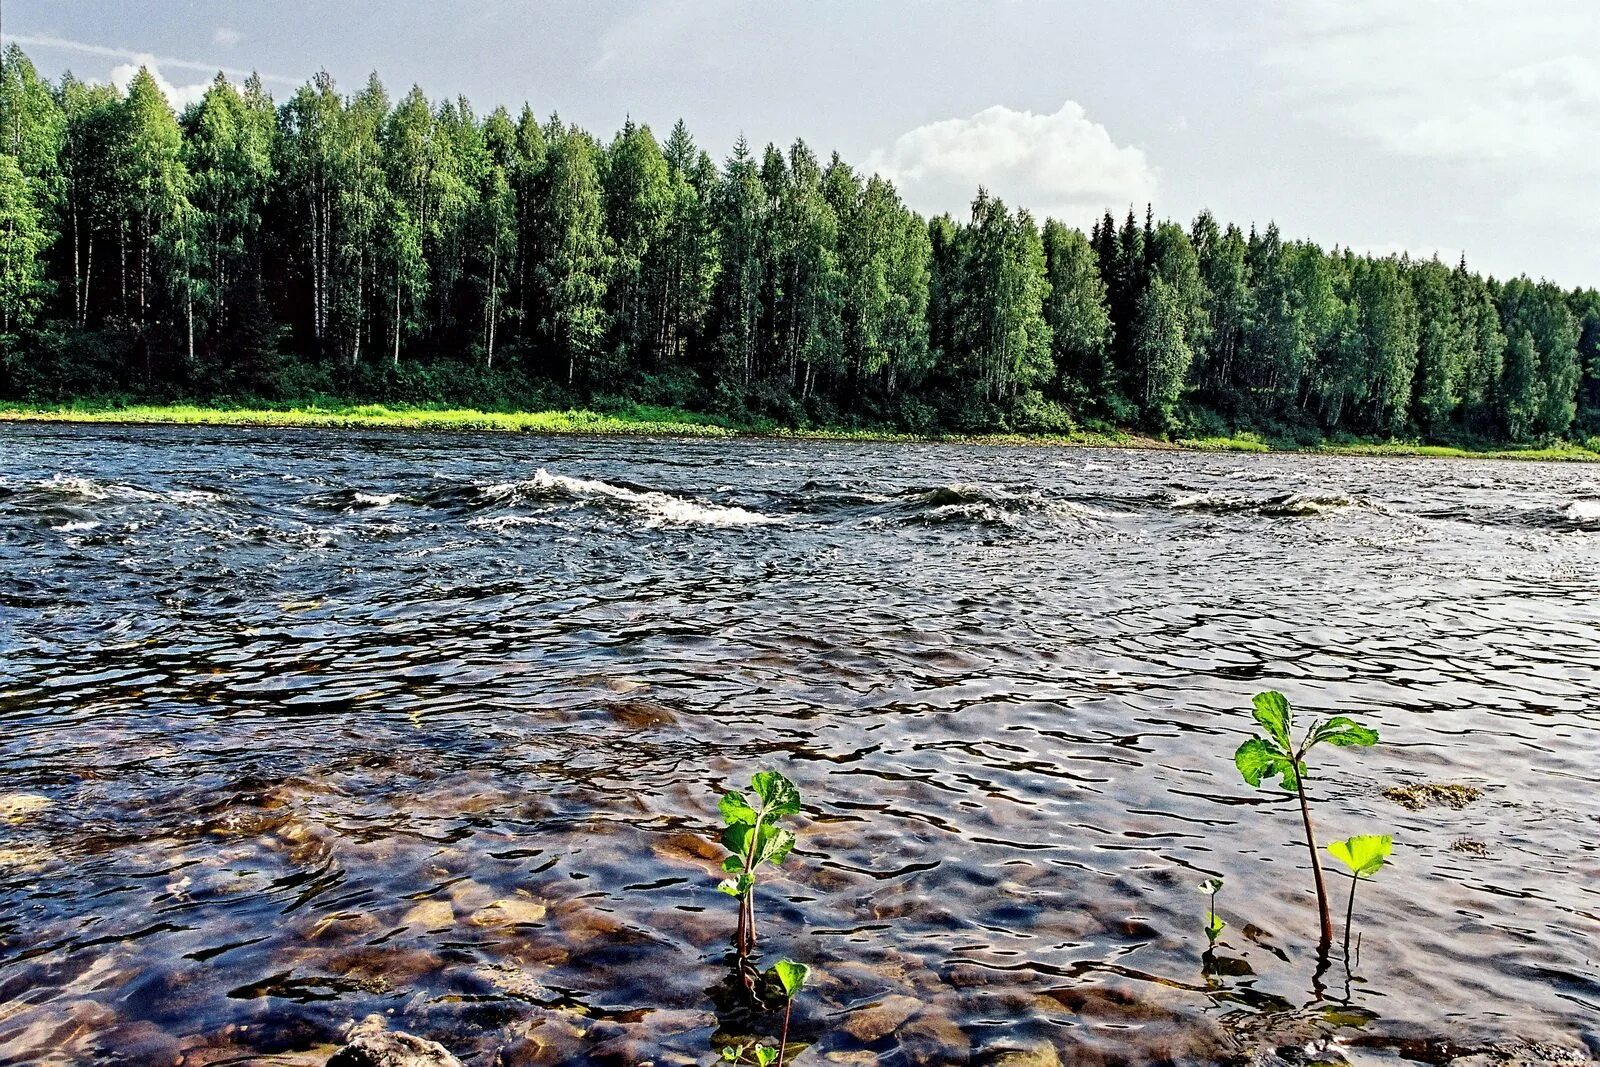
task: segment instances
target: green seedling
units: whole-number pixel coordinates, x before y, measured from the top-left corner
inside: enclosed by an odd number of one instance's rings
[[[758,870],[764,863],[779,864],[786,858],[795,844],[794,833],[777,825],[779,818],[796,814],[801,810],[800,794],[794,784],[778,772],[762,771],[753,776],[751,788],[754,804],[741,792],[728,792],[721,798],[720,807],[726,825],[721,842],[730,854],[723,864],[723,870],[732,876],[720,882],[718,889],[740,901],[735,944],[736,952],[742,960],[755,952],[756,936],[753,896]]]
[[[1255,695],[1253,716],[1267,735],[1253,737],[1241,744],[1235,754],[1235,763],[1243,778],[1253,786],[1277,777],[1283,790],[1297,794],[1312,866],[1320,921],[1320,951],[1325,955],[1332,944],[1333,927],[1324,877],[1316,844],[1306,785],[1308,773],[1304,757],[1317,745],[1326,743],[1341,747],[1368,747],[1379,741],[1378,732],[1343,715],[1316,721],[1297,743],[1292,737],[1292,715],[1289,702],[1281,693],[1270,691]]]
[[[1362,878],[1370,877],[1383,867],[1392,851],[1392,839],[1390,835],[1358,835],[1345,840],[1332,842],[1327,847],[1328,852],[1345,865],[1351,871],[1351,888],[1348,902],[1344,950],[1348,958],[1356,887]]]
[[[786,959],[776,962],[771,972],[783,994],[785,1007],[777,1060],[778,1067],[782,1067],[786,1051],[790,1020],[795,998],[804,986],[809,976],[809,967]]]
[[[1205,930],[1209,947],[1214,947],[1226,923],[1216,914],[1216,897],[1223,885],[1222,877],[1211,877],[1199,884],[1198,890],[1208,895],[1208,915]]]
[[[730,1064],[753,1064],[757,1067],[771,1067],[780,1062],[780,1050],[770,1045],[752,1044],[729,1045],[723,1046],[720,1053],[722,1060]]]

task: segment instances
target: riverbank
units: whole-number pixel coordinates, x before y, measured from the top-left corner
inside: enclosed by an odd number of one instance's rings
[[[841,428],[787,428],[768,425],[743,425],[722,418],[668,407],[636,407],[623,412],[600,412],[583,409],[504,412],[462,408],[426,408],[375,404],[290,407],[212,407],[184,404],[157,405],[28,407],[0,405],[0,421],[27,422],[353,429],[387,429],[503,432],[560,435],[610,435],[727,438],[749,437],[916,443],[943,442],[1059,446],[1083,446],[1246,453],[1292,452],[1374,457],[1410,457],[1575,462],[1600,462],[1600,451],[1566,442],[1544,447],[1474,449],[1400,441],[1335,443],[1296,448],[1270,443],[1254,435],[1163,440],[1120,431],[1110,433],[1082,430],[1066,434],[916,434],[880,430]]]

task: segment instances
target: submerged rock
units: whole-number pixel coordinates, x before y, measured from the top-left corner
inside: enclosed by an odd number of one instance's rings
[[[841,1026],[844,1031],[857,1040],[867,1044],[877,1041],[891,1034],[922,1008],[922,1003],[914,997],[893,994],[883,998],[875,1003],[850,1013]]]
[[[528,897],[519,895],[514,897],[499,899],[476,911],[469,920],[473,925],[484,926],[517,925],[536,923],[544,920],[547,910],[545,905]]]
[[[1014,1047],[988,1049],[981,1053],[978,1062],[993,1067],[1061,1067],[1060,1055],[1055,1046],[1045,1041],[1033,1041]]]
[[[1388,787],[1381,792],[1383,796],[1409,810],[1415,811],[1434,806],[1443,806],[1458,810],[1480,797],[1482,792],[1475,787],[1457,783],[1422,783],[1420,784]]]
[[[52,802],[49,798],[38,794],[14,793],[0,795],[0,820],[11,823],[19,823],[31,818],[50,806]]]
[[[455,923],[454,911],[450,902],[436,899],[421,901],[409,909],[402,918],[402,925],[430,931],[448,928]]]
[[[330,1057],[325,1067],[463,1067],[460,1061],[439,1044],[404,1032],[387,1030],[384,1016],[371,1015],[351,1029],[348,1042]]]

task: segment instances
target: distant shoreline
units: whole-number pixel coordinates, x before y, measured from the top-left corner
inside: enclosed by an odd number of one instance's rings
[[[371,429],[528,433],[556,436],[573,435],[876,442],[981,444],[1056,447],[1099,447],[1165,451],[1342,455],[1346,456],[1481,459],[1560,462],[1600,462],[1600,453],[1568,443],[1539,448],[1474,449],[1407,442],[1325,443],[1309,447],[1278,447],[1251,436],[1166,441],[1128,433],[1074,432],[1070,434],[921,434],[846,428],[787,428],[742,426],[676,409],[649,409],[643,414],[617,414],[578,409],[511,412],[360,405],[280,409],[207,407],[175,404],[93,408],[0,406],[0,422],[23,423],[202,426],[261,428]]]

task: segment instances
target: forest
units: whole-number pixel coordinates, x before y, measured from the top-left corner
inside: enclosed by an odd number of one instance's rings
[[[1527,278],[1486,278],[1462,263],[1364,255],[1200,215],[1187,225],[1121,206],[1085,232],[977,191],[968,217],[920,217],[887,181],[796,143],[757,151],[741,139],[719,165],[679,121],[664,139],[630,120],[606,142],[554,115],[541,122],[529,106],[479,115],[465,98],[432,102],[417,88],[394,100],[376,76],[349,94],[323,73],[278,102],[255,76],[236,86],[220,74],[199,102],[177,114],[147,70],[122,90],[66,75],[52,84],[12,45],[0,72],[0,393],[13,404],[171,399],[293,402],[318,397],[510,409],[650,403],[785,426],[885,427],[916,432],[1063,432],[1080,426],[1131,428],[1159,436],[1257,433],[1295,442],[1364,438],[1519,444],[1600,436],[1600,293]]]

